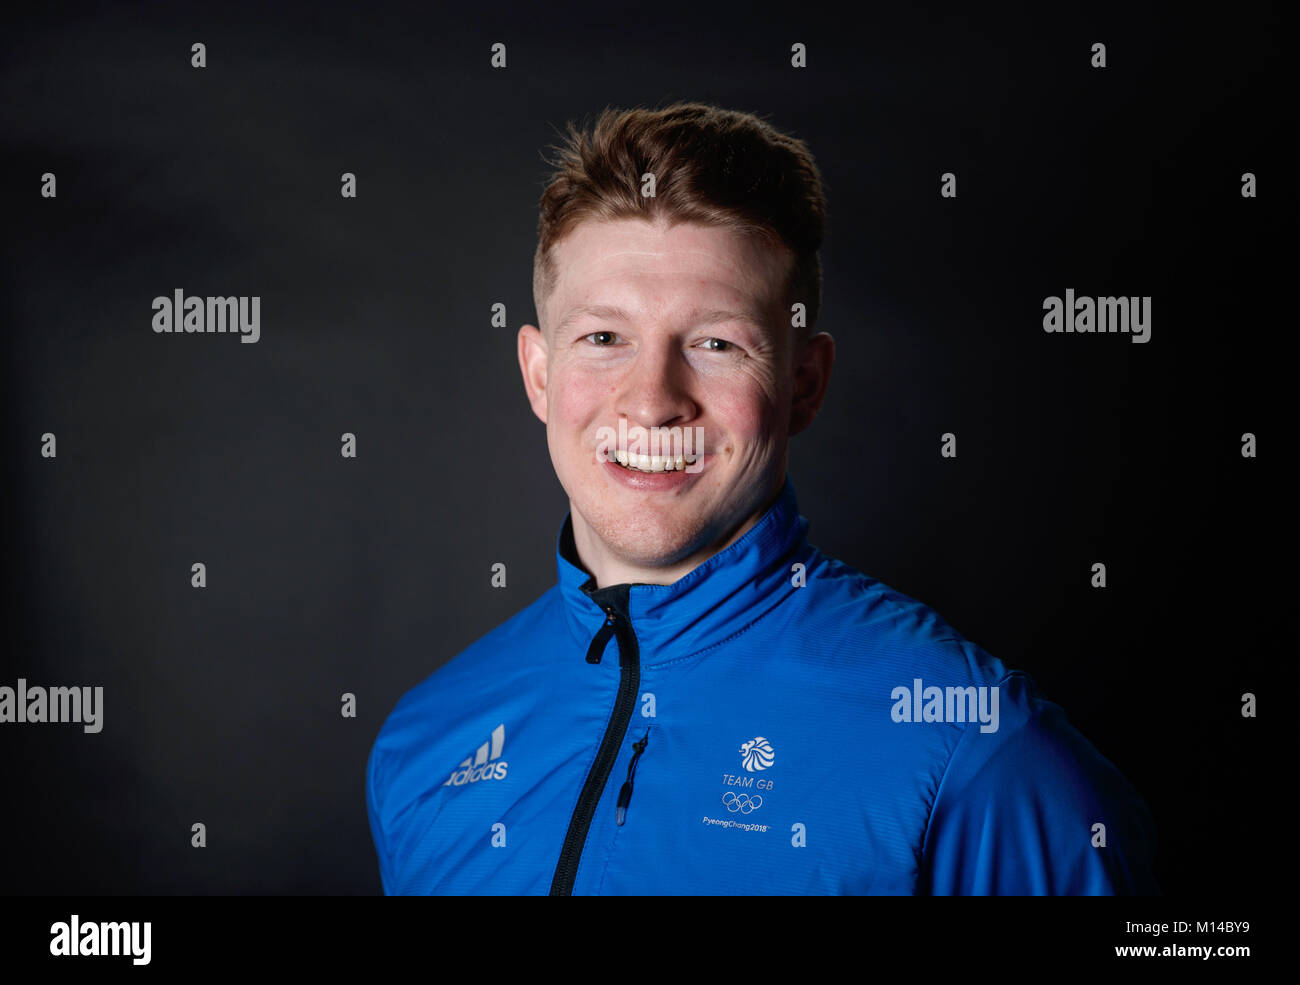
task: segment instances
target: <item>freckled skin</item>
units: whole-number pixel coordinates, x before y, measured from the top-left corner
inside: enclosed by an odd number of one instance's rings
[[[553,248],[559,278],[538,315],[542,326],[523,325],[518,334],[518,358],[533,413],[545,423],[552,464],[570,502],[577,551],[600,587],[621,582],[670,584],[746,533],[780,491],[786,470],[788,438],[809,426],[824,398],[834,357],[834,340],[821,331],[795,351],[787,299],[779,296],[792,255],[725,228],[624,219],[582,222]],[[703,428],[705,464],[689,481],[666,491],[633,490],[611,477],[596,455],[600,427],[617,429],[622,416],[627,426]],[[697,313],[716,309],[753,314],[755,323],[740,319],[703,323]],[[565,322],[584,303],[622,308],[629,318],[581,314]]]

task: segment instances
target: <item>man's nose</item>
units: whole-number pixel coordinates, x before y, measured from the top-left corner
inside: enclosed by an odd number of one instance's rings
[[[698,409],[690,393],[690,368],[684,355],[675,343],[659,343],[642,347],[622,380],[615,410],[632,423],[647,427],[661,427],[691,420],[698,414]]]

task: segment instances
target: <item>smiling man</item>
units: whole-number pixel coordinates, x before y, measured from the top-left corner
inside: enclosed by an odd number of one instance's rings
[[[819,173],[806,146],[749,114],[679,103],[661,110],[604,111],[588,133],[572,127],[542,201],[533,285],[539,324],[521,327],[517,346],[524,387],[571,507],[556,540],[557,585],[406,693],[385,723],[369,758],[368,807],[385,892],[409,894],[1057,894],[1158,892],[1151,874],[1152,822],[1137,793],[1020,671],[1009,670],[921,604],[810,546],[787,471],[787,440],[811,425],[827,392],[835,355],[831,335],[815,331],[821,297],[820,247],[826,212]]]
[[[747,532],[778,493],[785,478],[787,438],[809,424],[825,392],[833,356],[832,337],[822,332],[794,353],[783,289],[789,258],[731,228],[626,218],[609,221],[587,219],[554,247],[558,281],[543,300],[545,332],[528,325],[519,334],[520,363],[533,410],[544,423],[558,479],[571,498],[575,547],[599,585],[673,582]],[[689,428],[704,439],[679,469],[674,454],[638,455],[640,469],[619,465],[617,442],[608,442],[610,432],[647,433],[657,428],[669,433]]]

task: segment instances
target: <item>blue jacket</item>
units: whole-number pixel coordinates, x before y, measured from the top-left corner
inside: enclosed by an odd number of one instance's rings
[[[1158,893],[1151,871],[1155,832],[1147,810],[1134,790],[1030,680],[966,640],[929,608],[809,546],[789,479],[779,497],[744,536],[671,585],[624,584],[597,590],[577,563],[568,516],[557,540],[558,585],[405,693],[382,727],[367,765],[367,803],[384,891],[389,894],[1079,894]]]

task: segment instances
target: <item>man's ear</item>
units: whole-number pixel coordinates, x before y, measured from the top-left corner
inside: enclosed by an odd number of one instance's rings
[[[809,338],[796,358],[789,435],[794,436],[810,426],[822,404],[828,389],[835,353],[835,345],[832,336],[826,332],[819,332]]]
[[[544,424],[547,420],[546,380],[547,376],[547,351],[545,339],[538,327],[526,323],[519,330],[517,343],[519,363],[528,400],[535,414]]]

